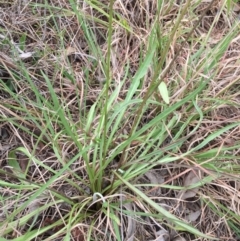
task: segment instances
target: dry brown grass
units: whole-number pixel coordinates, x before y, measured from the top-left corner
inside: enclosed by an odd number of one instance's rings
[[[0,121],[0,166],[3,171],[12,172],[8,165],[9,153],[17,147],[24,147],[46,166],[57,171],[61,165],[55,155],[52,144],[56,140],[46,125],[46,118],[39,110],[35,94],[26,79],[26,71],[46,100],[51,100],[51,94],[41,72],[42,71],[50,78],[60,102],[69,107],[72,118],[69,122],[77,124],[80,142],[83,124],[80,118],[97,100],[105,82],[104,69],[101,58],[105,59],[107,51],[108,20],[106,16],[83,1],[79,1],[79,11],[84,14],[95,36],[101,56],[89,47],[82,28],[68,1],[48,1],[48,8],[44,8],[45,1],[0,1],[0,27],[1,31],[0,56],[0,74],[4,83],[11,87],[32,115],[39,120],[39,127],[26,115],[18,101],[11,96],[1,84],[0,89],[0,115],[5,118],[14,119],[17,125],[10,121]],[[162,165],[137,180],[140,184],[147,183],[176,186],[182,186],[188,175],[205,177],[210,174],[214,178],[202,187],[195,189],[196,193],[189,198],[181,198],[181,191],[167,188],[140,188],[150,197],[178,217],[189,222],[203,233],[227,241],[240,240],[239,236],[229,224],[230,220],[240,216],[239,158],[234,159],[220,158],[215,173],[211,168],[214,164],[211,159],[205,159],[200,156],[216,147],[220,150],[226,146],[230,147],[240,140],[240,127],[238,126],[210,142],[204,149],[198,150],[199,160],[190,156],[176,163]],[[208,7],[209,1],[203,1],[199,5],[196,0],[191,2],[191,6],[173,40],[163,68],[168,66],[178,50],[183,46],[182,50],[164,80],[170,89],[172,103],[178,102],[187,92],[191,92],[199,79],[194,76],[204,76],[198,68],[200,62],[206,61],[206,56],[200,56],[198,63],[189,60],[201,47],[202,42],[207,41],[205,47],[210,53],[229,31],[239,16],[240,5],[236,3],[229,13],[223,1],[215,0],[213,5],[194,32],[190,40],[186,42],[185,38],[203,11]],[[157,10],[157,1],[117,0],[114,4],[114,9],[128,24],[124,27],[119,24],[120,20],[114,23],[114,30],[112,38],[111,69],[112,76],[111,91],[117,86],[125,75],[126,63],[129,62],[129,73],[126,81],[116,102],[121,102],[125,97],[131,82],[131,78],[136,72],[147,49],[149,35]],[[238,35],[231,43],[218,64],[218,69],[207,90],[199,100],[204,116],[198,131],[189,137],[181,148],[180,153],[193,148],[210,134],[226,125],[240,120],[240,65],[239,61],[240,47],[240,38]],[[149,218],[136,222],[125,217],[123,225],[127,231],[130,221],[134,227],[135,238],[130,240],[182,240],[208,240],[203,238],[196,238],[191,234],[168,228],[165,224],[161,224],[161,217],[153,219]],[[72,165],[72,173],[66,173],[50,187],[71,199],[82,195],[77,187],[85,186],[75,176],[87,177],[83,160]],[[164,49],[164,40],[168,42],[169,32],[177,18],[182,1],[167,1],[158,20],[163,27],[161,44]],[[64,220],[63,216],[70,212],[70,208],[64,205],[60,206],[55,204],[43,211],[34,227],[38,228],[50,225],[56,220]],[[11,196],[15,197],[19,190],[0,187],[0,196],[10,198],[0,209],[1,213],[0,220],[8,218],[3,214],[3,209],[9,213],[14,212],[13,207],[19,206],[32,195],[31,190],[25,193],[21,192],[18,200],[12,200]],[[60,151],[63,163],[78,154],[78,148],[68,136],[61,135],[56,146]],[[29,169],[28,178],[36,184],[46,183],[53,173],[34,162]],[[93,228],[96,240],[107,240],[104,227],[109,230],[114,230],[106,217],[100,216]],[[91,216],[87,221],[72,227],[72,240],[83,241],[91,223]],[[35,53],[22,61],[25,67],[25,74],[22,70],[18,59],[20,52],[16,48],[25,35],[24,53]],[[31,206],[23,209],[19,216],[27,214],[31,208],[35,209],[42,207],[54,198],[44,196]],[[130,209],[143,212],[151,212],[151,207],[144,206],[133,195]],[[154,66],[144,79],[139,96],[143,96],[149,86],[154,70]],[[26,170],[29,158],[25,155],[19,153],[17,159],[22,170]],[[0,173],[2,180],[12,183],[19,181],[13,175]],[[164,239],[156,239],[156,231],[161,227],[169,231]],[[145,117],[145,123],[153,118],[160,109],[153,107]],[[25,228],[20,228],[9,234],[7,238],[15,238],[24,234]],[[183,106],[178,111],[185,121],[192,113]],[[60,229],[61,225],[35,240],[45,240]],[[61,127],[54,116],[51,129],[59,133]],[[108,1],[100,1],[98,7],[107,12]],[[188,128],[187,136],[199,121],[194,120]],[[91,129],[95,129],[101,113],[93,120]],[[131,129],[133,118],[128,119],[125,129]],[[239,150],[232,150],[228,155],[239,157]],[[67,72],[76,79],[76,83],[71,82],[67,76]],[[199,211],[197,218],[192,221],[190,215]],[[64,181],[67,177],[73,181],[75,186]],[[194,74],[189,78],[189,65]],[[53,240],[63,240],[63,234]],[[158,101],[161,97],[157,95],[152,98]],[[110,236],[110,240],[114,240],[114,235]],[[93,133],[89,132],[89,140]],[[1,226],[0,233],[5,229]],[[15,77],[15,72],[20,78]],[[120,140],[116,139],[116,145]]]

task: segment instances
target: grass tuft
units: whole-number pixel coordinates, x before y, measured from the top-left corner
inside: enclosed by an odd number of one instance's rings
[[[94,240],[162,240],[236,240],[240,237],[239,228],[240,215],[239,210],[240,133],[239,76],[239,4],[233,0],[195,1],[94,1],[27,1],[23,4],[18,1],[0,2],[0,9],[0,177],[0,240],[55,240],[71,240],[75,241]]]

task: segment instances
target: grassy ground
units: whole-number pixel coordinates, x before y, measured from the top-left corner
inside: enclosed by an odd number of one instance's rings
[[[49,1],[16,0],[12,1],[0,1],[0,203],[0,240],[65,240],[82,241],[86,240],[167,241],[202,240],[240,240],[240,152],[240,48],[239,21],[240,5],[238,1],[224,0],[203,1],[193,0],[176,1],[153,0],[143,1],[138,0],[94,1],[89,0]]]

